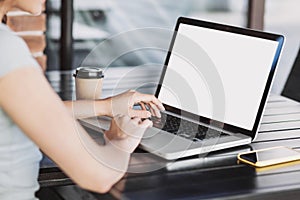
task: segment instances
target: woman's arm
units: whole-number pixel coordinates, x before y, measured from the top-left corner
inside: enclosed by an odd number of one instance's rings
[[[104,99],[102,100],[82,100],[70,101],[72,100],[67,101],[63,101],[64,104],[69,111],[72,115],[73,117],[78,119],[80,118],[84,118],[96,116],[108,116],[112,117],[111,111],[110,106],[111,108],[111,104],[110,99]]]
[[[83,118],[95,116],[108,116],[113,117],[119,115],[126,115],[131,117],[148,118],[152,115],[153,116],[160,117],[160,111],[165,109],[162,104],[154,95],[144,94],[131,90],[115,96],[109,98],[98,100],[86,100],[68,101],[64,101],[65,106],[66,106],[71,114],[76,118]],[[134,110],[133,108],[135,104],[140,104],[142,110]],[[147,105],[148,109],[145,109]]]
[[[90,139],[85,131],[70,114],[60,99],[52,89],[40,71],[31,67],[16,70],[6,75],[0,79],[0,104],[3,109],[22,130],[27,135],[52,159],[80,186],[87,189],[98,192],[107,192],[113,184],[123,176],[126,171],[129,160],[129,153],[113,145],[97,146],[94,141]],[[114,167],[114,164],[122,166],[122,169]],[[93,153],[99,154],[96,159]],[[129,141],[124,140],[125,144]],[[137,123],[136,127],[140,126]]]

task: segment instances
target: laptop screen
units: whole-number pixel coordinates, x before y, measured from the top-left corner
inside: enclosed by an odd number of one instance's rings
[[[275,40],[244,34],[237,32],[198,26],[180,23],[176,27],[177,33],[174,37],[170,55],[167,59],[162,85],[158,94],[158,98],[165,104],[193,114],[251,131],[255,123],[271,70],[277,62],[279,42]],[[195,54],[194,59],[188,55]],[[221,107],[222,112],[215,111]]]

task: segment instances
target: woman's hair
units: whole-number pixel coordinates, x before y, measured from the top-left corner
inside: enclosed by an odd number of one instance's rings
[[[4,15],[2,21],[2,23],[6,24],[7,20],[7,15]],[[0,2],[4,2],[6,0],[0,0]]]
[[[6,24],[7,20],[7,16],[5,15],[4,14],[2,21],[2,23]]]

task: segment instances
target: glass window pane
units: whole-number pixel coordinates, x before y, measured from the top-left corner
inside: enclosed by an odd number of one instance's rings
[[[281,93],[291,68],[293,64],[294,60],[299,48],[300,32],[300,23],[299,0],[266,0],[265,23],[265,30],[268,31],[283,34],[286,40],[282,55],[280,62],[278,66],[276,77],[273,85],[272,92],[277,93]]]
[[[147,30],[145,28],[169,30],[171,32],[179,16],[187,16],[212,21],[219,22],[241,26],[245,26],[246,20],[247,0],[233,1],[235,0],[132,0],[128,1],[120,0],[74,0],[74,8],[75,12],[73,36],[74,36],[74,51],[73,68],[78,67],[95,46],[94,55],[88,57],[85,62],[93,65],[108,65],[101,58],[111,56],[112,60],[109,65],[114,67],[119,66],[129,66],[146,65],[149,63],[154,63],[163,64],[168,46],[171,35],[161,38],[157,35],[152,35],[146,34]],[[48,70],[54,69],[58,69],[58,53],[59,47],[58,40],[60,33],[60,21],[59,16],[60,0],[48,0],[48,7],[49,22],[48,31],[48,46],[47,50],[48,58]],[[154,48],[144,48],[156,42],[158,38],[162,41],[164,50],[158,50]],[[120,40],[112,39],[107,41],[107,46],[99,47],[102,41],[116,37]],[[130,51],[123,55],[117,53],[121,48],[125,48]],[[137,29],[146,31],[132,31]],[[136,49],[140,45],[140,50]]]

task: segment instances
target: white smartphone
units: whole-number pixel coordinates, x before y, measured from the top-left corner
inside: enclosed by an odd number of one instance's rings
[[[280,147],[275,147],[264,149],[246,152],[238,154],[238,160],[256,167],[263,167],[277,164],[282,163],[298,160],[300,160],[300,151],[297,151],[293,149],[287,147],[279,146]]]

